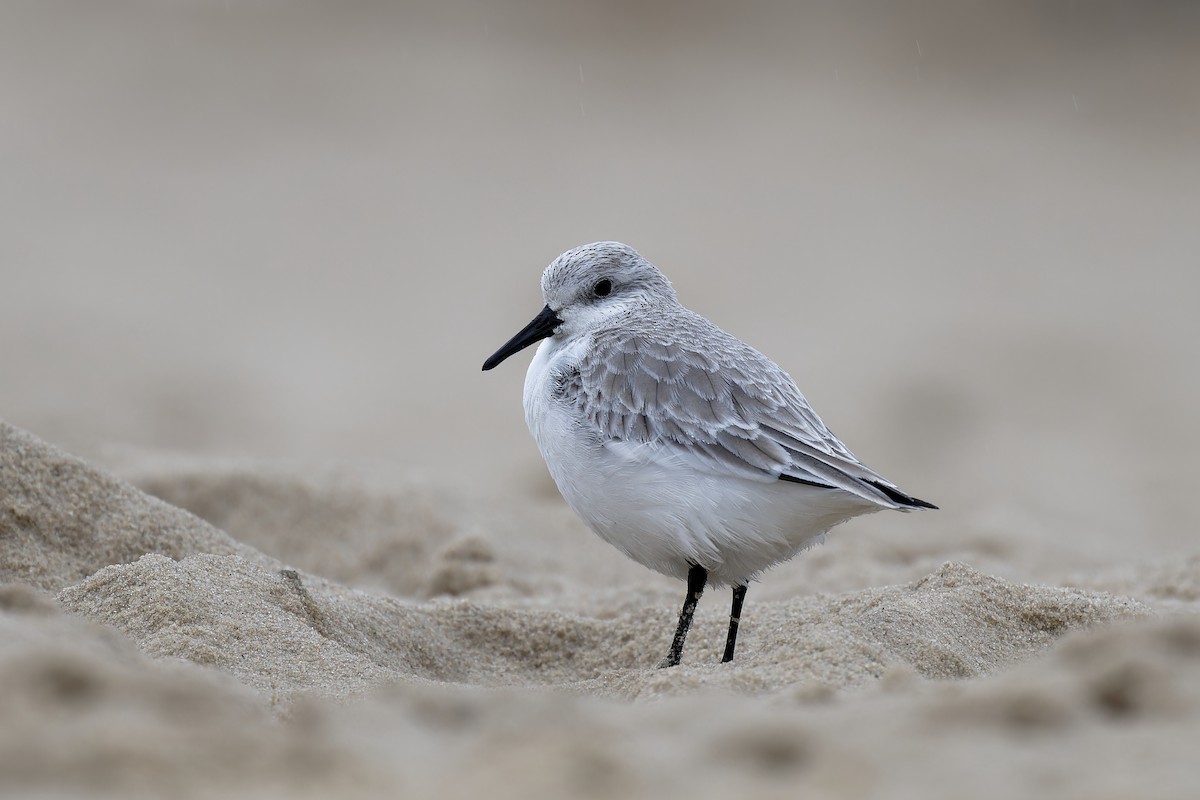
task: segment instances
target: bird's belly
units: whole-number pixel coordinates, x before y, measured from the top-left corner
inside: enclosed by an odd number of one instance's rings
[[[571,407],[550,402],[530,416],[530,426],[550,472],[567,503],[595,533],[634,560],[661,573],[685,579],[691,563],[706,567],[712,584],[743,583],[765,569],[824,539],[825,532],[842,520],[877,509],[844,492],[777,481],[759,482],[739,477],[718,475],[690,467],[685,460],[656,458],[647,445],[599,441],[573,416]]]

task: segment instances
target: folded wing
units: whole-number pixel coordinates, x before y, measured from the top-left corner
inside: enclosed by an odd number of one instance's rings
[[[808,404],[791,378],[762,354],[698,316],[681,309],[681,317],[654,329],[639,331],[619,326],[596,334],[590,356],[562,383],[563,397],[577,404],[583,415],[605,439],[644,445],[647,458],[685,459],[697,469],[762,481],[782,480],[845,491],[882,506],[901,509],[932,506],[907,495],[864,465],[833,435]]]

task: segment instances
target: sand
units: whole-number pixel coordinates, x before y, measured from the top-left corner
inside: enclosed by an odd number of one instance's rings
[[[1200,21],[1189,4],[996,2],[823,3],[296,2],[10,0],[0,5],[0,353],[0,795],[15,797],[513,797],[1178,798],[1200,797],[1200,504],[1193,503],[1200,399],[1199,269]],[[684,588],[631,562],[593,536],[559,499],[524,425],[519,401],[526,353],[485,374],[480,363],[540,309],[539,271],[565,248],[610,237],[633,244],[668,274],[684,302],[766,353],[792,374],[827,423],[864,462],[941,510],[859,518],[750,587],[735,663],[720,665],[729,595],[705,594],[680,668],[659,671]]]
[[[677,597],[665,587],[634,593],[622,602],[600,590],[565,612],[542,598],[495,590],[512,566],[478,546],[472,558],[494,573],[472,591],[452,579],[420,586],[412,595],[357,590],[318,575],[319,556],[295,551],[305,569],[268,555],[5,422],[0,427],[0,480],[7,490],[0,516],[0,562],[6,567],[0,601],[0,703],[5,721],[0,751],[4,789],[17,794],[47,790],[93,795],[416,796],[651,796],[674,790],[712,798],[737,791],[774,796],[803,791],[825,796],[954,797],[969,785],[979,797],[1133,791],[1153,769],[1157,796],[1182,796],[1194,785],[1187,742],[1200,732],[1200,616],[1180,601],[1200,579],[1200,563],[1176,564],[1168,593],[1162,571],[1151,568],[1115,581],[1130,593],[1015,583],[949,562],[915,582],[757,602],[749,608],[737,663],[718,664],[724,608],[703,605],[682,667],[654,669],[670,635]],[[329,524],[423,496],[414,486],[392,497],[281,472],[189,465],[175,476],[160,468],[154,483],[163,494],[211,500],[222,486],[232,520],[271,497],[263,528],[304,511]],[[402,542],[412,575],[446,570],[447,523],[421,528],[396,510],[392,526],[377,525],[376,537]],[[82,578],[84,552],[95,554],[94,570]],[[348,492],[363,502],[347,513]]]

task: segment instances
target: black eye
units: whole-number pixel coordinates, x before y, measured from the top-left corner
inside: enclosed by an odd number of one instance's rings
[[[593,289],[594,294],[599,297],[604,297],[610,294],[612,290],[612,281],[608,279],[602,279],[596,283]]]

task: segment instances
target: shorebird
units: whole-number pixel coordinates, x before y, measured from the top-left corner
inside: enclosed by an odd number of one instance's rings
[[[518,351],[541,341],[526,374],[523,399],[527,424],[561,493],[572,509],[598,536],[649,569],[687,581],[687,593],[663,668],[679,664],[695,609],[706,585],[732,585],[732,604],[723,662],[732,661],[747,585],[764,570],[823,540],[833,525],[883,508],[904,511],[937,507],[907,494],[862,464],[818,417],[787,373],[761,353],[680,304],[668,278],[631,247],[617,242],[596,242],[564,252],[544,270],[541,285],[545,306],[535,318],[482,364],[488,371]]]

